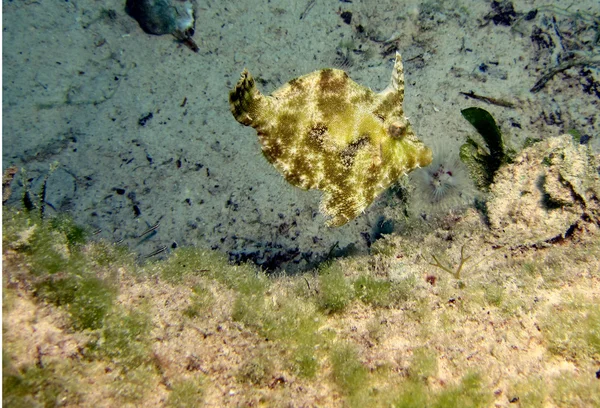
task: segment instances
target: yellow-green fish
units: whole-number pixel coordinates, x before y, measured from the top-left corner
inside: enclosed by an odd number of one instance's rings
[[[231,111],[238,122],[256,129],[265,156],[283,175],[288,182],[303,189],[318,189],[324,192],[319,210],[327,217],[327,226],[341,226],[361,214],[377,196],[400,178],[416,168],[429,165],[432,159],[431,150],[418,140],[403,110],[404,90],[404,75],[401,57],[397,52],[391,83],[383,92],[377,93],[351,80],[345,71],[334,69],[324,69],[293,79],[269,96],[261,95],[250,72],[244,70],[239,81],[229,96]]]

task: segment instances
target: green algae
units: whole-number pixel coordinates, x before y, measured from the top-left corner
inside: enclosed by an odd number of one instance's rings
[[[198,284],[192,287],[192,294],[190,298],[190,305],[183,312],[184,315],[190,318],[196,318],[201,316],[205,313],[210,310],[211,306],[214,304],[215,300],[214,296],[210,290],[206,285]]]
[[[62,395],[66,394],[66,386],[64,378],[58,375],[53,367],[43,367],[29,366],[18,369],[12,366],[10,357],[3,352],[3,367],[2,384],[3,392],[2,399],[4,407],[31,407],[38,406],[37,401],[45,406],[53,406],[60,397]]]
[[[204,378],[200,377],[195,377],[197,378],[180,380],[176,382],[172,385],[172,389],[166,402],[165,401],[165,406],[169,408],[192,408],[200,406],[203,401],[205,390]]]
[[[426,381],[430,377],[437,375],[438,369],[438,359],[437,355],[434,351],[424,347],[419,347],[413,351],[411,362],[408,372],[409,378],[415,381]]]
[[[225,298],[234,303],[223,317],[260,346],[249,354],[232,373],[239,385],[269,391],[274,381],[295,381],[303,387],[312,387],[317,382],[330,383],[347,406],[446,407],[487,407],[494,399],[488,376],[469,372],[456,382],[438,385],[438,354],[428,346],[437,337],[440,326],[448,333],[460,326],[466,317],[476,320],[482,307],[507,319],[536,310],[536,289],[556,289],[571,278],[563,271],[566,260],[551,256],[511,266],[510,279],[493,270],[483,277],[474,272],[469,287],[458,287],[442,280],[432,286],[412,272],[388,281],[372,275],[374,267],[353,260],[323,264],[316,275],[268,277],[252,265],[230,265],[225,256],[193,248],[177,250],[166,260],[139,267],[133,266],[131,255],[110,244],[69,241],[67,229],[57,230],[49,219],[43,222],[6,215],[4,246],[23,259],[18,263],[32,269],[19,272],[41,301],[66,311],[72,320],[68,330],[83,331],[90,336],[81,356],[64,364],[49,363],[42,366],[13,366],[5,357],[4,375],[5,401],[19,406],[52,405],[51,401],[66,397],[71,404],[86,398],[77,391],[85,380],[84,365],[99,364],[113,371],[115,380],[109,386],[113,400],[120,404],[142,404],[163,375],[153,351],[155,323],[150,316],[154,307],[162,307],[149,298],[131,308],[116,304],[117,288],[108,283],[118,268],[140,280],[147,279],[175,290],[185,289],[190,302],[178,310],[183,319],[169,324],[195,324]],[[546,347],[555,357],[574,362],[581,372],[579,377],[561,376],[551,379],[547,390],[540,389],[545,383],[535,381],[516,383],[511,388],[511,398],[518,396],[522,406],[534,406],[541,401],[562,406],[593,406],[600,398],[597,383],[588,379],[591,361],[600,357],[599,316],[595,301],[573,298],[557,304],[540,316],[539,325]],[[407,338],[416,337],[422,346],[416,347],[400,372],[385,365],[373,366],[362,355],[369,340],[373,341],[371,348],[388,342],[392,325],[384,319],[404,309],[403,321],[418,328],[416,332],[406,331]],[[207,387],[204,374],[184,372],[184,376],[173,378],[164,403],[168,406],[192,406],[203,401]],[[356,308],[376,312],[356,334],[347,328]],[[597,246],[576,255],[583,260],[597,259]],[[457,361],[457,367],[463,374],[466,367]]]
[[[317,300],[320,309],[327,313],[332,313],[341,312],[350,303],[354,296],[353,288],[344,276],[343,271],[340,265],[336,263],[329,263],[322,266],[319,270],[319,292]]]
[[[214,280],[228,288],[247,295],[262,294],[268,285],[266,274],[249,265],[231,265],[225,256],[216,252],[192,248],[182,248],[175,251],[167,260],[155,264],[149,269],[151,273],[157,273],[163,279],[172,283],[179,283],[191,278],[200,277]]]
[[[97,342],[88,344],[91,350],[96,353],[96,358],[101,358],[105,357],[114,364],[119,367],[123,367],[131,370],[139,367],[143,365],[149,365],[152,361],[150,329],[151,329],[151,323],[150,316],[142,311],[132,310],[130,311],[121,310],[112,313],[107,317]]]
[[[43,280],[36,285],[38,294],[44,299],[58,306],[64,307],[68,312],[71,318],[73,326],[76,330],[91,329],[97,329],[102,327],[104,318],[111,308],[114,300],[115,294],[114,288],[105,281],[90,274],[83,275],[77,274],[72,274],[63,278]]]
[[[354,292],[356,293],[356,297],[365,303],[377,307],[389,306],[393,302],[392,291],[392,283],[389,281],[378,280],[368,275],[362,275],[353,282]]]
[[[501,132],[492,115],[484,109],[476,107],[471,107],[461,111],[462,116],[473,125],[484,140],[486,148],[483,147],[472,138],[467,138],[467,141],[460,147],[460,158],[469,170],[471,177],[478,188],[485,191],[493,181],[494,175],[499,168],[504,164],[511,163],[515,153],[512,149],[507,148]]]
[[[347,343],[335,344],[330,355],[333,379],[340,388],[344,394],[351,395],[359,393],[366,385],[365,383],[368,378],[368,371],[364,365],[360,362],[358,351],[354,345]]]
[[[600,359],[600,309],[597,304],[579,299],[574,299],[556,305],[549,310],[542,321],[540,327],[548,344],[548,350],[554,354],[563,356],[576,361],[583,361],[591,359]]]
[[[65,309],[70,315],[73,327],[77,330],[96,329],[102,326],[102,320],[112,306],[116,292],[108,277],[99,277],[93,259],[83,252],[82,247],[85,241],[83,230],[70,219],[66,217],[44,221],[31,217],[26,214],[9,210],[5,214],[5,222],[8,226],[4,242],[10,247],[27,257],[31,275],[25,277],[40,298]]]

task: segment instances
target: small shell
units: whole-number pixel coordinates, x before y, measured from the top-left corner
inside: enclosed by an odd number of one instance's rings
[[[171,34],[181,40],[189,39],[193,36],[195,24],[194,9],[194,4],[188,0],[127,0],[126,5],[126,12],[137,21],[142,29],[149,34],[160,35]]]

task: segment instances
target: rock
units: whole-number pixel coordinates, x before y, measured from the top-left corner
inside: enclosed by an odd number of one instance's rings
[[[491,187],[491,196],[487,206],[490,225],[498,245],[527,246],[543,244],[558,238],[563,238],[576,229],[597,229],[600,224],[600,178],[599,174],[600,156],[594,154],[588,146],[575,144],[570,134],[541,141],[525,149],[515,158],[514,163],[501,167],[497,174]]]

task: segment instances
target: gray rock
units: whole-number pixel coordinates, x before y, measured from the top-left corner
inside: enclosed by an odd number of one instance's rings
[[[491,187],[491,196],[487,206],[491,229],[496,238],[496,244],[514,246],[526,246],[543,244],[566,235],[576,229],[597,229],[600,224],[600,178],[598,172],[600,160],[588,146],[575,144],[570,135],[563,135],[539,142],[523,150],[516,158],[512,164],[504,166],[499,170]]]

